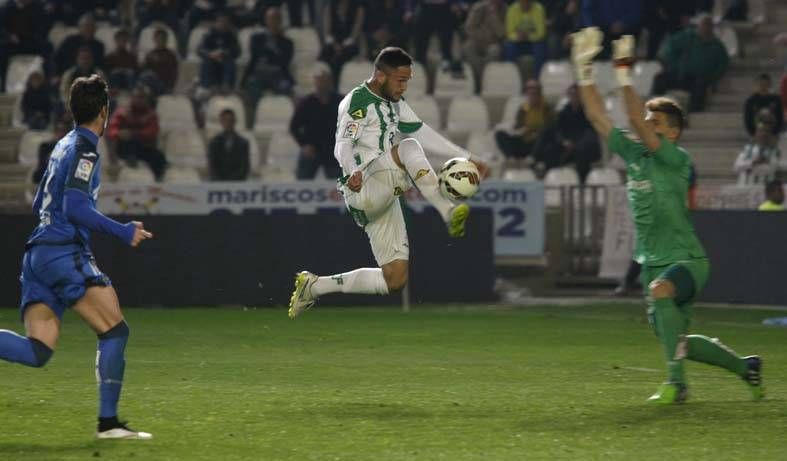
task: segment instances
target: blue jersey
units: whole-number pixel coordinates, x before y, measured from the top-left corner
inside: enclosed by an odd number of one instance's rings
[[[53,149],[45,174],[38,188],[33,205],[34,212],[39,215],[39,224],[33,232],[27,243],[28,247],[41,244],[58,244],[79,243],[88,248],[90,232],[88,228],[74,223],[67,219],[65,207],[65,192],[70,189],[80,191],[88,196],[91,207],[95,208],[97,198],[100,187],[100,159],[97,149],[98,137],[91,131],[82,127],[77,127],[59,141]]]

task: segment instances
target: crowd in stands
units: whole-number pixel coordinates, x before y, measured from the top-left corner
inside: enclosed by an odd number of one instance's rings
[[[207,177],[217,180],[243,180],[255,170],[249,159],[256,147],[246,133],[254,124],[253,115],[261,98],[275,94],[296,99],[296,107],[288,130],[301,150],[295,166],[297,178],[313,178],[321,167],[326,178],[340,175],[332,156],[336,106],[343,95],[337,92],[338,79],[348,61],[372,59],[384,46],[401,46],[409,50],[433,80],[436,73],[458,80],[471,78],[478,93],[484,67],[492,61],[514,62],[522,77],[525,97],[511,125],[501,127],[494,133],[498,149],[515,165],[528,165],[541,175],[551,168],[573,164],[582,181],[601,156],[601,147],[585,118],[575,91],[568,81],[562,102],[544,98],[539,77],[546,62],[567,58],[571,32],[592,24],[604,30],[607,57],[611,40],[627,33],[647,40],[642,57],[659,60],[664,71],[654,80],[653,95],[678,89],[688,92],[691,110],[700,111],[729,64],[728,51],[715,34],[710,16],[696,16],[713,8],[713,0],[263,0],[247,1],[217,0],[87,0],[76,2],[45,0],[6,0],[0,11],[0,79],[4,78],[11,58],[16,55],[38,55],[44,60],[40,70],[30,73],[20,102],[24,125],[34,130],[56,130],[68,125],[65,96],[73,79],[95,73],[105,76],[111,87],[113,113],[107,135],[112,156],[130,165],[145,163],[158,181],[165,177],[168,161],[159,136],[161,129],[156,110],[157,98],[177,92],[190,95],[200,127],[204,125],[206,103],[213,95],[239,95],[244,107],[219,111],[220,132],[208,130]],[[740,165],[758,165],[770,146],[762,133],[760,111],[776,111],[776,133],[783,125],[783,113],[774,107],[776,95],[764,93],[747,105],[746,125],[755,140]],[[296,88],[299,81],[294,64],[300,50],[288,31],[309,24],[319,41],[315,58],[324,64],[310,71],[315,91]],[[182,60],[199,59],[196,79],[178,88]],[[730,20],[747,18],[746,0],[727,0],[725,16]],[[439,45],[437,62],[430,53],[430,41],[435,37]],[[112,36],[98,36],[98,29],[112,25]],[[53,38],[55,30],[74,31],[61,39]]]

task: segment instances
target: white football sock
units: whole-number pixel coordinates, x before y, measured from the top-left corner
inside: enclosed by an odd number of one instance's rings
[[[325,294],[341,292],[345,293],[368,294],[375,294],[384,295],[389,293],[387,285],[381,268],[360,268],[346,273],[319,277],[311,286],[310,290],[313,297],[317,298]]]
[[[401,141],[398,147],[399,158],[404,165],[407,172],[414,182],[415,185],[424,197],[431,205],[437,209],[444,221],[448,220],[451,210],[455,205],[441,194],[437,176],[426,157],[423,149],[418,140],[412,138],[408,138]]]

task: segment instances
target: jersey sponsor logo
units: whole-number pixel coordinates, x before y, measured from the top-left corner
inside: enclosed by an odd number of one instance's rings
[[[355,138],[357,135],[360,127],[358,122],[348,122],[346,125],[343,135],[344,138]]]
[[[652,191],[652,184],[650,180],[644,180],[640,181],[632,180],[627,181],[627,187],[629,190],[646,191]]]
[[[394,196],[400,196],[404,193],[402,189],[403,188],[396,186],[398,187],[395,187],[393,192]]]
[[[429,170],[427,169],[420,169],[416,174],[414,180],[415,181],[429,174]]]
[[[97,158],[97,154],[95,153],[83,153],[82,156],[84,158]]]
[[[77,167],[75,171],[74,177],[81,180],[85,181],[89,181],[92,171],[94,163],[89,160],[83,158],[78,161]]]
[[[354,119],[361,119],[365,117],[365,111],[362,107],[350,113],[351,117]]]

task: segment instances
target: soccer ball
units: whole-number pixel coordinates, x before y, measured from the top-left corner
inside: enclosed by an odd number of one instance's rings
[[[438,175],[440,190],[445,197],[456,200],[465,200],[475,195],[479,187],[480,181],[480,176],[476,166],[472,161],[459,157],[448,160],[441,168]]]

